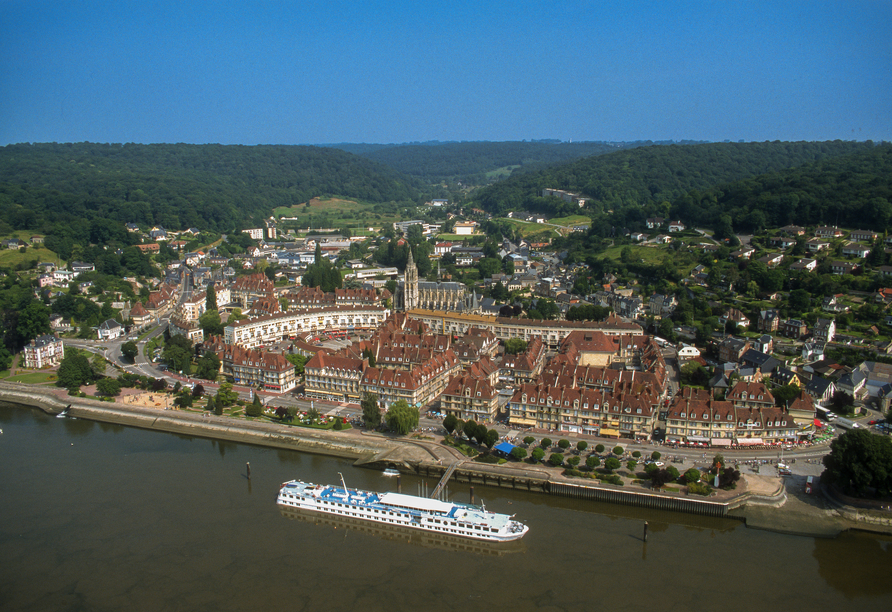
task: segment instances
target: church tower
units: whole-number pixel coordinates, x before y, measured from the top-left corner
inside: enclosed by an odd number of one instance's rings
[[[418,270],[413,258],[411,248],[409,248],[408,258],[404,278],[403,306],[406,311],[417,308],[419,300]]]

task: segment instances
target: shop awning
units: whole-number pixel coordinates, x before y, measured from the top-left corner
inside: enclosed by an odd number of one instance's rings
[[[709,439],[705,437],[697,436],[688,436],[685,438],[689,441],[694,442],[704,443],[709,442]]]
[[[681,439],[677,436],[667,436],[665,441],[669,442],[676,443],[681,441]]]
[[[619,437],[620,433],[618,430],[606,428],[602,428],[600,432],[600,436],[611,437]]]
[[[724,438],[713,438],[710,442],[712,446],[725,447],[731,447],[731,440]]]
[[[750,445],[760,445],[764,444],[762,438],[743,438],[738,440],[738,444],[743,446]]]

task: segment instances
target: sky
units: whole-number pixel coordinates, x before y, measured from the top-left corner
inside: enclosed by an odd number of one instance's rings
[[[580,141],[685,140],[892,140],[892,0],[801,1],[598,1],[404,0],[159,1],[0,0],[0,145],[25,142],[297,144],[554,139]]]

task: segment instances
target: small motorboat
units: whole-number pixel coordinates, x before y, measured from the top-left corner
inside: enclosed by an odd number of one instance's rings
[[[384,476],[397,476],[401,473],[397,470],[392,468],[388,468],[383,471]]]

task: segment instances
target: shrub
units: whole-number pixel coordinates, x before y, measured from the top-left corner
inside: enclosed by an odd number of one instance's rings
[[[578,466],[581,461],[581,458],[577,455],[576,455],[567,459],[567,463],[574,468]]]
[[[637,465],[637,462],[634,460],[629,460],[626,465],[627,469],[631,471],[633,471]]]
[[[655,461],[659,460],[661,457],[661,453],[658,451],[654,451],[651,455],[651,459]]]
[[[711,487],[707,483],[689,482],[688,487],[688,493],[696,494],[704,496],[708,496],[712,491]]]
[[[559,453],[552,453],[549,458],[549,463],[554,466],[557,467],[562,465],[564,461],[563,455]]]
[[[523,442],[527,445],[531,445],[535,442],[535,438],[532,436],[527,436],[523,438]]]
[[[552,444],[552,442],[548,437],[541,439],[540,444],[541,448],[545,449],[549,448]]]
[[[544,457],[545,453],[542,448],[536,448],[531,452],[531,457],[534,462],[540,462]]]
[[[684,477],[689,484],[698,482],[701,478],[701,472],[695,468],[691,468],[685,472]]]

